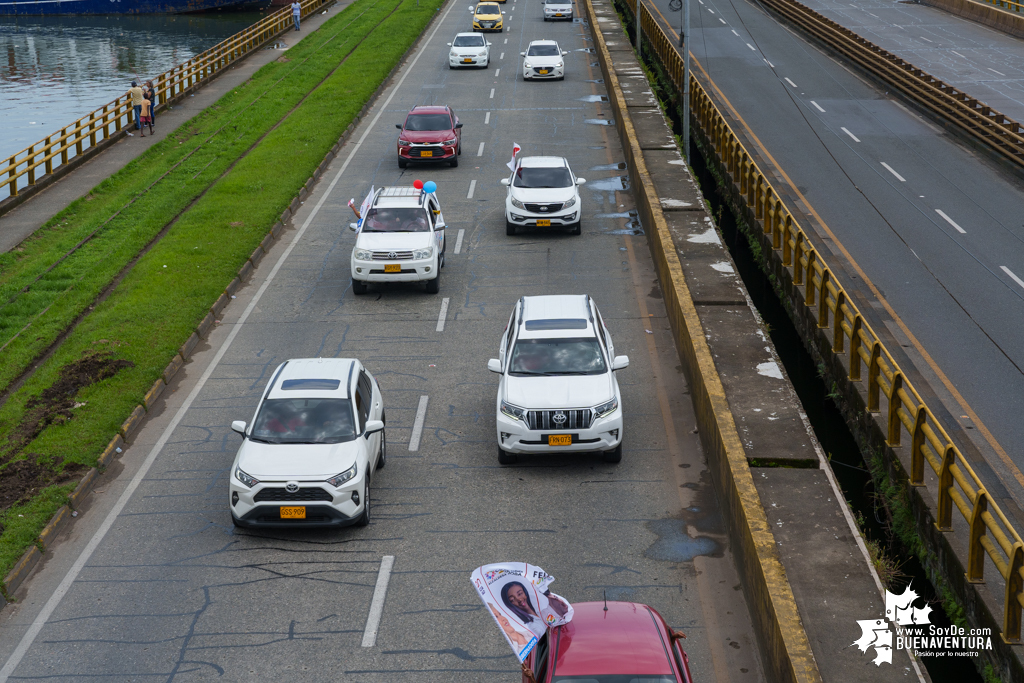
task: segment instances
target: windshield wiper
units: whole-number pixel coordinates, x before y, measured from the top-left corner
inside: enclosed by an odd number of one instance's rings
[[[252,436],[248,436],[249,439],[256,442],[268,444],[276,444],[280,442],[278,442],[273,441],[257,438]]]

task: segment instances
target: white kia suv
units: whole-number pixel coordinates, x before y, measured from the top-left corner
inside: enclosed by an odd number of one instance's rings
[[[499,358],[488,360],[488,369],[500,375],[497,399],[498,460],[504,465],[516,462],[518,454],[546,454],[564,451],[602,451],[606,462],[621,461],[623,430],[621,397],[615,371],[628,367],[628,356],[615,356],[613,343],[594,301],[587,295],[523,296],[515,306],[499,346]]]
[[[376,192],[366,213],[357,223],[351,223],[349,228],[358,233],[351,255],[352,292],[358,295],[367,293],[369,282],[426,282],[426,292],[438,293],[440,284],[440,271],[445,261],[445,223],[436,192],[427,192],[411,187],[385,187]]]
[[[486,40],[481,34],[473,32],[457,33],[453,42],[447,44],[451,49],[449,55],[449,68],[476,66],[486,68],[489,64],[489,49],[491,42]]]
[[[264,392],[251,423],[235,420],[230,427],[244,437],[230,470],[229,503],[233,523],[238,527],[365,526],[370,522],[370,484],[373,471],[384,466],[386,457],[385,414],[381,392],[375,379],[356,359],[291,359],[278,366]]]
[[[545,79],[551,79],[564,80],[564,56],[568,55],[568,51],[561,50],[557,42],[552,40],[537,40],[531,42],[526,51],[521,53],[523,59],[522,71],[524,80]]]
[[[576,178],[565,158],[536,156],[519,158],[510,177],[502,179],[501,183],[508,188],[505,207],[507,235],[515,235],[518,227],[569,228],[573,235],[581,234],[582,205],[578,187],[587,181],[583,178]]]
[[[573,7],[572,0],[543,0],[543,13],[545,21],[554,20],[566,19],[570,21],[573,19]]]

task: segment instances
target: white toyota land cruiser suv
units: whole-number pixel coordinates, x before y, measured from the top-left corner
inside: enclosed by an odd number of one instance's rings
[[[426,292],[438,293],[440,284],[440,269],[445,265],[445,224],[436,192],[428,193],[412,187],[384,187],[376,192],[368,209],[358,223],[351,223],[349,228],[358,233],[351,257],[352,292],[358,295],[367,293],[369,282],[426,282]]]
[[[615,356],[613,343],[595,303],[588,295],[523,296],[515,306],[499,346],[499,358],[488,360],[488,369],[501,375],[497,398],[497,429],[499,462],[506,465],[516,462],[518,454],[538,454],[562,451],[601,451],[606,462],[620,462],[622,453],[623,417],[619,387],[614,372],[629,366],[628,356]]]

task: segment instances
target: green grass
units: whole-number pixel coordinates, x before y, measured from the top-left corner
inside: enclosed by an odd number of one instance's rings
[[[50,486],[44,489],[27,503],[11,506],[0,515],[0,522],[3,528],[3,541],[0,545],[0,566],[3,567],[1,577],[7,574],[28,547],[36,543],[41,530],[57,510],[67,503],[68,497],[77,483]]]
[[[59,469],[64,462],[94,466],[100,453],[213,303],[366,102],[420,34],[437,9],[425,2],[418,9],[415,0],[401,0],[398,11],[372,32],[346,62],[284,122],[182,214],[177,223],[137,263],[104,301],[87,315],[46,362],[0,407],[0,433],[10,433],[24,415],[26,402],[54,383],[63,367],[96,349],[135,363],[113,377],[81,390],[75,400],[84,403],[67,422],[50,425],[22,450]],[[0,538],[0,573],[8,570],[35,536],[9,534],[6,528]],[[57,497],[42,505],[42,522],[64,502]],[[287,53],[294,61],[298,47]]]

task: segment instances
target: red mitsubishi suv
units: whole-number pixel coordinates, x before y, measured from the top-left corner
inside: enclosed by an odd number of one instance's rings
[[[396,124],[396,128],[401,130],[397,144],[398,162],[399,168],[406,168],[409,161],[448,161],[452,167],[458,167],[458,157],[461,153],[461,129],[463,125],[449,106],[416,106],[409,112],[404,124]]]

